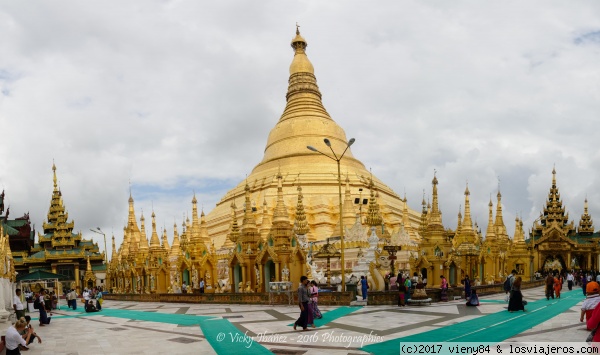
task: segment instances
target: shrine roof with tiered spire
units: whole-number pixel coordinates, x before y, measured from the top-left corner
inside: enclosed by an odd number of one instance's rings
[[[584,211],[579,224],[580,228],[576,229],[573,221],[569,221],[569,215],[563,205],[561,200],[556,178],[556,169],[552,169],[552,183],[549,191],[547,200],[544,207],[543,212],[540,216],[539,223],[534,223],[533,234],[526,241],[527,243],[536,242],[543,237],[543,231],[548,228],[553,227],[557,228],[563,231],[565,237],[574,242],[581,244],[597,244],[600,240],[600,232],[594,232],[591,217],[588,212],[587,203],[587,197],[584,206]]]

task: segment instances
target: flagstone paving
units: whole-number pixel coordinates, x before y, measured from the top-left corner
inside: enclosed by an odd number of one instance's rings
[[[54,311],[55,317],[49,326],[35,328],[43,340],[42,344],[32,344],[28,354],[207,354],[240,352],[246,355],[270,353],[308,355],[369,354],[361,348],[369,349],[371,345],[447,327],[453,327],[465,322],[499,312],[506,312],[507,303],[503,302],[504,294],[481,297],[483,301],[479,307],[466,307],[464,301],[453,301],[446,303],[434,303],[430,306],[410,306],[402,308],[394,306],[369,306],[351,309],[329,306],[319,306],[325,317],[317,323],[317,328],[304,332],[294,331],[291,325],[299,315],[298,306],[228,305],[160,303],[143,303],[112,301],[104,301],[104,311],[90,314],[65,309]],[[572,297],[578,297],[581,301],[555,316],[504,340],[509,341],[533,341],[537,342],[582,341],[587,335],[585,324],[579,322],[579,311],[583,295],[580,288],[576,287]],[[545,301],[543,287],[524,290],[524,298],[530,302],[540,300],[549,304],[540,312],[552,312],[552,300]],[[445,339],[432,339],[429,341],[442,341]]]

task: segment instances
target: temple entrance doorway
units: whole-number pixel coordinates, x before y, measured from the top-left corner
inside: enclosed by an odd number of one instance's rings
[[[276,281],[275,265],[272,260],[269,260],[265,263],[263,272],[264,276],[263,278],[264,280],[265,286],[268,286],[268,282],[272,282]]]
[[[233,274],[234,272],[233,279],[234,292],[240,292],[239,287],[239,283],[243,280],[242,273],[241,265],[237,264],[233,267]]]
[[[542,269],[546,272],[561,272],[562,270],[566,270],[566,265],[563,258],[561,254],[557,254],[555,255],[546,255],[543,264]]]
[[[449,271],[449,284],[452,285],[456,285],[456,279],[457,281],[456,272],[456,267],[454,263],[453,262],[450,266]]]
[[[183,270],[183,282],[187,283],[186,284],[186,285],[190,285],[190,274],[188,269],[184,269],[186,270]]]

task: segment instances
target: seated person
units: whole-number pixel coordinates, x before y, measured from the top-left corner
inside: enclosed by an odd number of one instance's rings
[[[471,296],[469,300],[466,304],[466,306],[479,306],[479,301],[478,296],[475,289],[472,289],[471,294]]]
[[[28,350],[27,346],[27,342],[29,341],[33,331],[32,329],[27,330],[24,336],[21,334],[26,328],[26,322],[24,318],[20,318],[14,325],[9,327],[6,332],[6,335],[1,338],[5,338],[4,339],[3,343],[6,349],[6,354],[20,354],[20,350]]]
[[[95,312],[99,311],[97,304],[95,299],[90,298],[89,300],[85,301],[85,311],[88,312]]]
[[[591,281],[586,286],[586,298],[583,302],[581,307],[580,322],[584,322],[584,315],[586,320],[590,319],[593,312],[596,307],[600,302],[600,284],[594,281]]]
[[[38,336],[35,332],[30,324],[31,318],[30,316],[26,315],[24,318],[27,324],[26,327],[21,333],[22,334],[24,339],[26,339],[28,333],[30,328],[31,328],[32,333],[27,344],[28,345],[32,343],[36,337],[38,339],[38,343],[42,343],[41,337]]]

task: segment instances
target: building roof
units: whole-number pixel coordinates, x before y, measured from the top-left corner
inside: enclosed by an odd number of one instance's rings
[[[37,270],[37,271],[24,275],[20,275],[17,277],[17,281],[25,281],[48,280],[53,280],[57,279],[60,280],[64,280],[68,278],[65,275],[57,274],[41,270]]]

